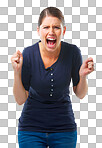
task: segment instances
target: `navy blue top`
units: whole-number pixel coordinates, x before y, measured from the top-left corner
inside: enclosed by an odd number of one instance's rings
[[[19,123],[18,130],[25,131],[29,131],[50,132],[60,132],[75,131],[77,127],[76,125],[71,102],[69,94],[69,87],[71,79],[72,77],[73,86],[77,86],[77,85],[79,81],[79,70],[82,63],[82,58],[80,50],[76,45],[74,45],[61,41],[61,49],[59,57],[57,61],[50,67],[46,69],[45,70],[44,64],[41,57],[39,47],[39,46],[40,41],[35,44],[24,49],[23,52],[23,56],[22,77],[22,82],[26,90],[29,91],[29,95],[24,105],[21,116],[19,119]]]

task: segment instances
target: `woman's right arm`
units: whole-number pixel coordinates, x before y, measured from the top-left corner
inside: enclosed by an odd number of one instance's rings
[[[26,91],[22,83],[21,77],[21,73],[23,61],[23,57],[21,52],[18,50],[11,58],[12,66],[14,70],[14,79],[13,92],[16,102],[20,105],[22,105],[24,102],[25,104],[25,102],[28,97],[28,91]]]

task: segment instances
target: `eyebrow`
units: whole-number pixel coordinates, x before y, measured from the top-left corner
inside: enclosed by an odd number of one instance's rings
[[[52,25],[54,26],[61,27],[61,25],[60,25],[54,24],[56,25]],[[49,26],[51,25],[40,25],[43,27]]]

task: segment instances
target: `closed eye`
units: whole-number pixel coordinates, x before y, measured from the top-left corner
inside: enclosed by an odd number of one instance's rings
[[[45,27],[42,28],[44,29],[48,29],[50,27],[47,26]]]
[[[60,29],[60,27],[55,26],[54,28],[56,29]]]
[[[56,26],[54,26],[53,29],[60,29],[60,27]],[[47,26],[43,27],[43,29],[48,29],[49,27],[50,26]]]

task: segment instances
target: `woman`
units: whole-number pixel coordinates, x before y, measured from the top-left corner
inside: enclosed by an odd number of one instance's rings
[[[11,58],[12,64],[14,71],[14,83],[13,90],[16,102],[20,105],[24,104],[23,110],[19,120],[18,135],[19,148],[45,148],[49,145],[49,148],[75,148],[77,140],[77,127],[75,121],[69,94],[69,87],[71,79],[72,78],[74,94],[81,99],[86,95],[88,87],[86,80],[86,76],[94,70],[93,65],[93,58],[88,58],[82,65],[82,57],[79,48],[75,45],[74,45],[61,41],[61,38],[64,36],[66,29],[64,22],[64,18],[62,12],[58,9],[54,7],[48,7],[42,11],[39,18],[37,31],[39,35],[41,40],[32,46],[28,47],[23,50],[23,54],[18,50]]]

